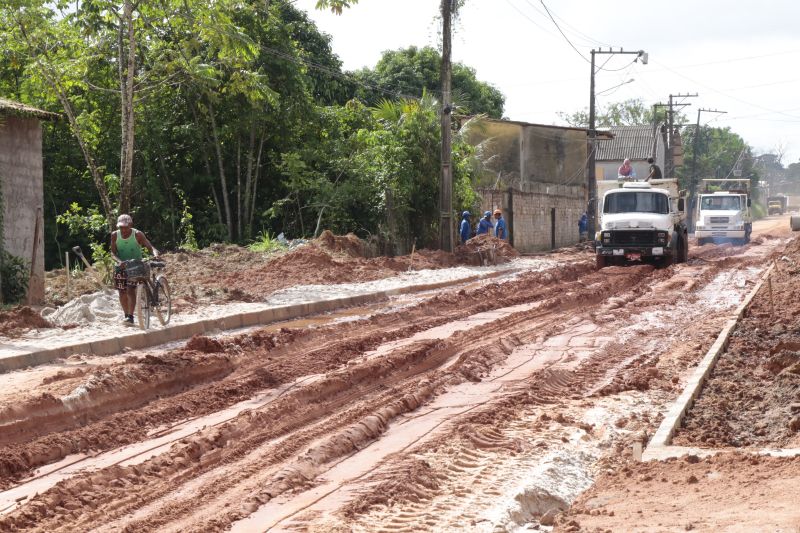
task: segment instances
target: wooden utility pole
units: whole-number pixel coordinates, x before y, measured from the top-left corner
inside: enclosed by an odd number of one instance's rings
[[[453,225],[451,147],[451,26],[453,7],[456,0],[441,0],[441,13],[443,22],[442,35],[441,89],[442,94],[441,103],[441,174],[439,199],[440,221],[440,248],[445,251],[453,252]]]
[[[681,98],[697,97],[698,93],[690,94],[670,94],[669,99],[667,115],[667,151],[665,161],[664,178],[674,178],[675,165],[674,164],[674,148],[675,144],[674,127],[675,127],[674,120],[675,107],[685,107],[692,104],[674,103],[674,99]]]
[[[608,49],[592,49],[591,54],[589,119],[588,132],[589,142],[586,173],[587,180],[586,184],[588,200],[587,205],[587,215],[588,221],[587,226],[589,237],[593,239],[596,231],[597,197],[597,187],[595,162],[596,148],[596,136],[595,85],[595,54],[618,55],[637,55],[636,61],[641,60],[642,64],[648,64],[648,54],[642,50],[634,51],[616,50]]]

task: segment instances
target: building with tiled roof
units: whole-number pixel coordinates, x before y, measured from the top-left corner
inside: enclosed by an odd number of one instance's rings
[[[618,168],[626,158],[630,159],[638,178],[646,178],[649,172],[648,158],[652,157],[664,172],[666,155],[665,144],[665,131],[663,125],[657,125],[615,126],[608,129],[613,136],[613,140],[598,140],[595,159],[597,180],[616,179]]]

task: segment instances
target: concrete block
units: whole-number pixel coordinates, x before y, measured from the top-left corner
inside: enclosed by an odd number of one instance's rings
[[[241,320],[241,326],[244,327],[254,326],[258,325],[263,324],[262,320],[262,316],[265,311],[252,311],[244,313],[240,316]]]
[[[219,324],[219,328],[223,330],[229,330],[241,328],[243,325],[242,314],[235,314],[222,317],[217,319],[217,323]]]
[[[140,332],[127,335],[119,338],[120,342],[121,348],[126,348],[132,350],[142,349],[150,346],[147,336],[144,332]]]
[[[90,353],[98,356],[102,356],[119,353],[122,349],[122,345],[119,337],[114,337],[91,342],[89,346]]]

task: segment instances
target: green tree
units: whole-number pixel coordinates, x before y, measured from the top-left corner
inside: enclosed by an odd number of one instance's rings
[[[441,63],[441,53],[430,47],[419,48],[413,46],[395,51],[386,51],[373,69],[365,68],[354,73],[355,78],[362,83],[355,94],[370,105],[374,105],[391,95],[401,94],[415,97],[423,93],[438,94],[441,87],[440,67]],[[464,114],[484,114],[498,119],[502,116],[505,99],[501,92],[490,84],[478,80],[475,70],[461,63],[454,63],[452,69],[453,103]]]
[[[703,125],[700,129],[698,139],[695,126],[684,127],[682,134],[684,150],[684,164],[677,173],[682,185],[688,187],[692,177],[696,175],[698,182],[705,178],[734,178],[734,170],[738,167],[743,178],[750,178],[753,186],[758,185],[758,176],[754,169],[752,149],[741,136],[734,132],[728,127],[722,128]],[[696,172],[694,166],[694,155],[695,145],[697,149]]]
[[[641,99],[629,99],[624,101],[611,103],[597,110],[596,115],[596,127],[601,128],[616,126],[649,125],[653,123],[654,117],[652,108],[645,105]],[[570,113],[566,112],[558,112],[557,115],[568,124],[575,127],[589,127],[589,118],[588,107],[584,109]]]

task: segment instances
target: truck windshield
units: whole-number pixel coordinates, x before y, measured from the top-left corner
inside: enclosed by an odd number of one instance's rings
[[[740,196],[703,196],[701,202],[701,210],[739,210],[741,207]]]
[[[669,204],[667,196],[661,193],[647,192],[620,192],[618,193],[608,194],[605,199],[603,212],[608,214],[629,213],[633,212],[665,214],[669,213]]]

